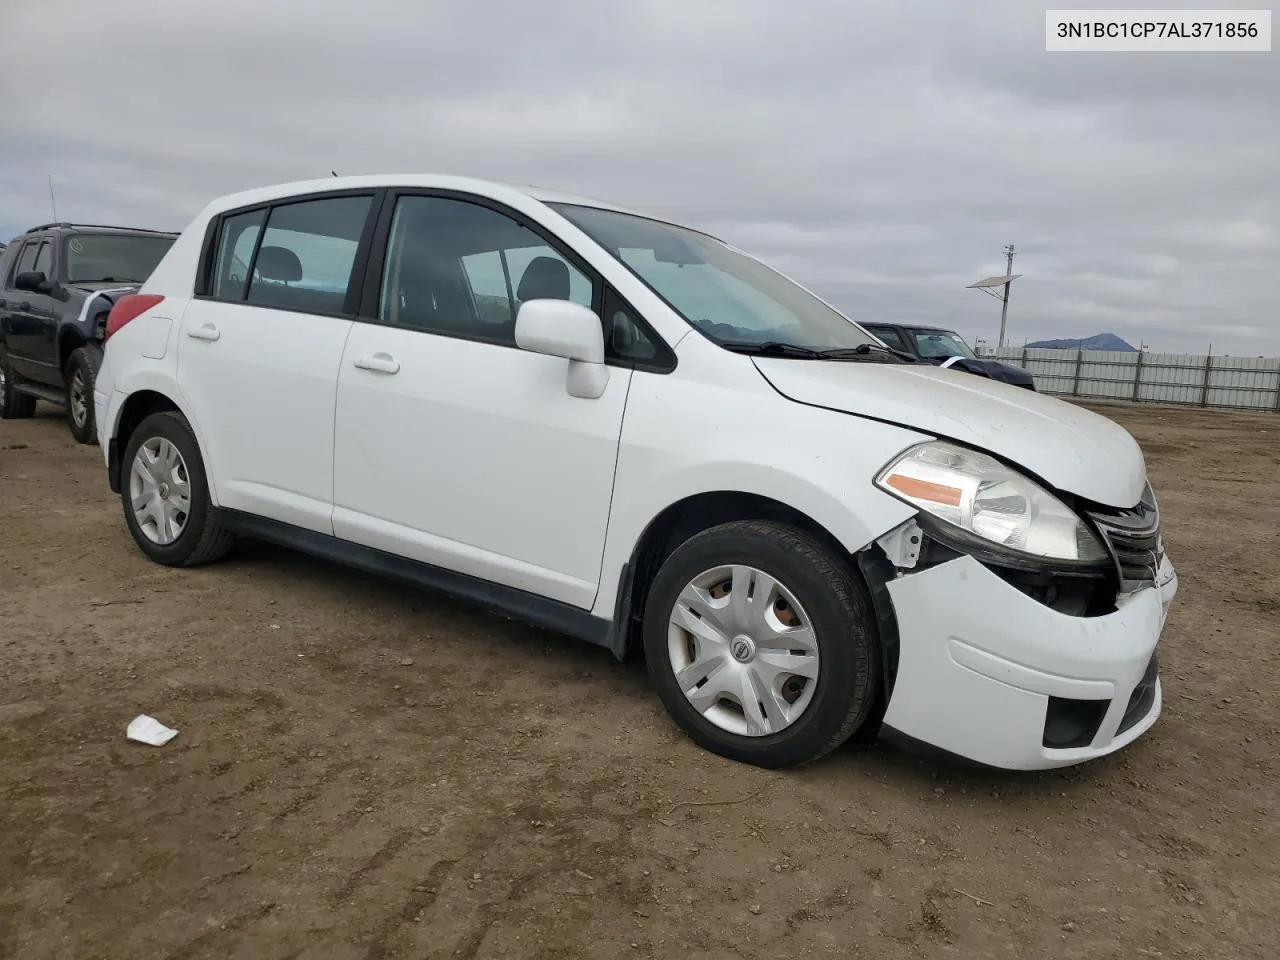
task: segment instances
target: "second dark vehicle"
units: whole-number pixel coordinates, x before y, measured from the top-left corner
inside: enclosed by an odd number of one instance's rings
[[[907,354],[923,362],[959,369],[1035,391],[1034,376],[1021,368],[990,359],[980,358],[957,333],[946,328],[886,323],[859,323],[862,327],[883,341],[887,346]]]
[[[38,399],[67,408],[72,435],[81,443],[94,443],[96,436],[92,386],[101,362],[105,318],[118,298],[138,290],[178,236],[174,233],[119,227],[60,223],[45,224],[31,229],[0,250],[0,420],[32,417]]]

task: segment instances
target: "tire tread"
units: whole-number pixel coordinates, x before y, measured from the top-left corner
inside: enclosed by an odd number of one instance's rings
[[[101,348],[94,344],[85,344],[73,351],[70,355],[64,374],[68,417],[71,418],[70,401],[70,386],[74,367],[82,361],[88,373],[86,385],[86,426],[82,434],[77,433],[72,419],[70,423],[72,435],[79,443],[92,444],[97,440],[96,412],[93,391],[101,365],[102,356]]]

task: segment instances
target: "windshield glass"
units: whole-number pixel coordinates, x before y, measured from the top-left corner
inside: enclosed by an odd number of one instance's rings
[[[910,332],[917,346],[917,351],[920,356],[932,359],[944,359],[957,356],[973,359],[977,357],[958,334],[950,331],[924,330],[917,330]]]
[[[107,282],[144,283],[176,239],[165,236],[111,234],[79,234],[70,238],[67,244],[68,282],[73,284]]]
[[[762,262],[699,232],[633,215],[569,204],[550,205],[599,243],[672,306],[691,325],[720,345],[775,343],[816,350],[856,347],[876,342],[853,323]]]

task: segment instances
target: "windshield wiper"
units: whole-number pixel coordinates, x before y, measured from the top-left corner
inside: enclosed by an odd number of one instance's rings
[[[743,354],[788,357],[807,359],[823,359],[823,351],[813,349],[779,341],[766,341],[757,343],[735,342],[723,342],[719,345],[730,351]]]
[[[902,352],[872,344],[862,344],[855,347],[818,349],[800,346],[780,341],[766,341],[759,343],[725,342],[720,344],[726,349],[741,354],[785,357],[816,360],[879,361],[881,357],[888,356],[907,362],[916,362],[914,357]]]
[[[859,359],[869,357],[869,355],[887,355],[908,362],[916,363],[916,358],[909,354],[892,348],[866,343],[850,348],[837,348],[818,351],[823,359]]]
[[[137,283],[142,282],[132,278],[102,277],[99,281],[90,281],[94,282],[131,283]]]

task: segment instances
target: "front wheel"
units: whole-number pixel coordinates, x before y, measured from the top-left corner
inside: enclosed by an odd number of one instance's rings
[[[122,462],[121,493],[126,523],[138,547],[153,561],[170,566],[192,566],[218,560],[234,546],[235,536],[219,527],[213,520],[206,473],[195,436],[185,418],[177,412],[160,412],[147,417],[129,437]]]
[[[80,444],[93,444],[97,439],[93,391],[98,371],[101,365],[101,351],[97,346],[87,345],[74,350],[69,359],[64,375],[66,387],[66,400],[72,435]]]
[[[767,768],[795,766],[815,760],[845,743],[869,715],[877,697],[878,635],[867,591],[846,560],[812,534],[790,525],[767,521],[741,521],[721,525],[694,536],[670,554],[652,583],[645,609],[643,634],[647,665],[666,709],[697,744],[721,756]]]

